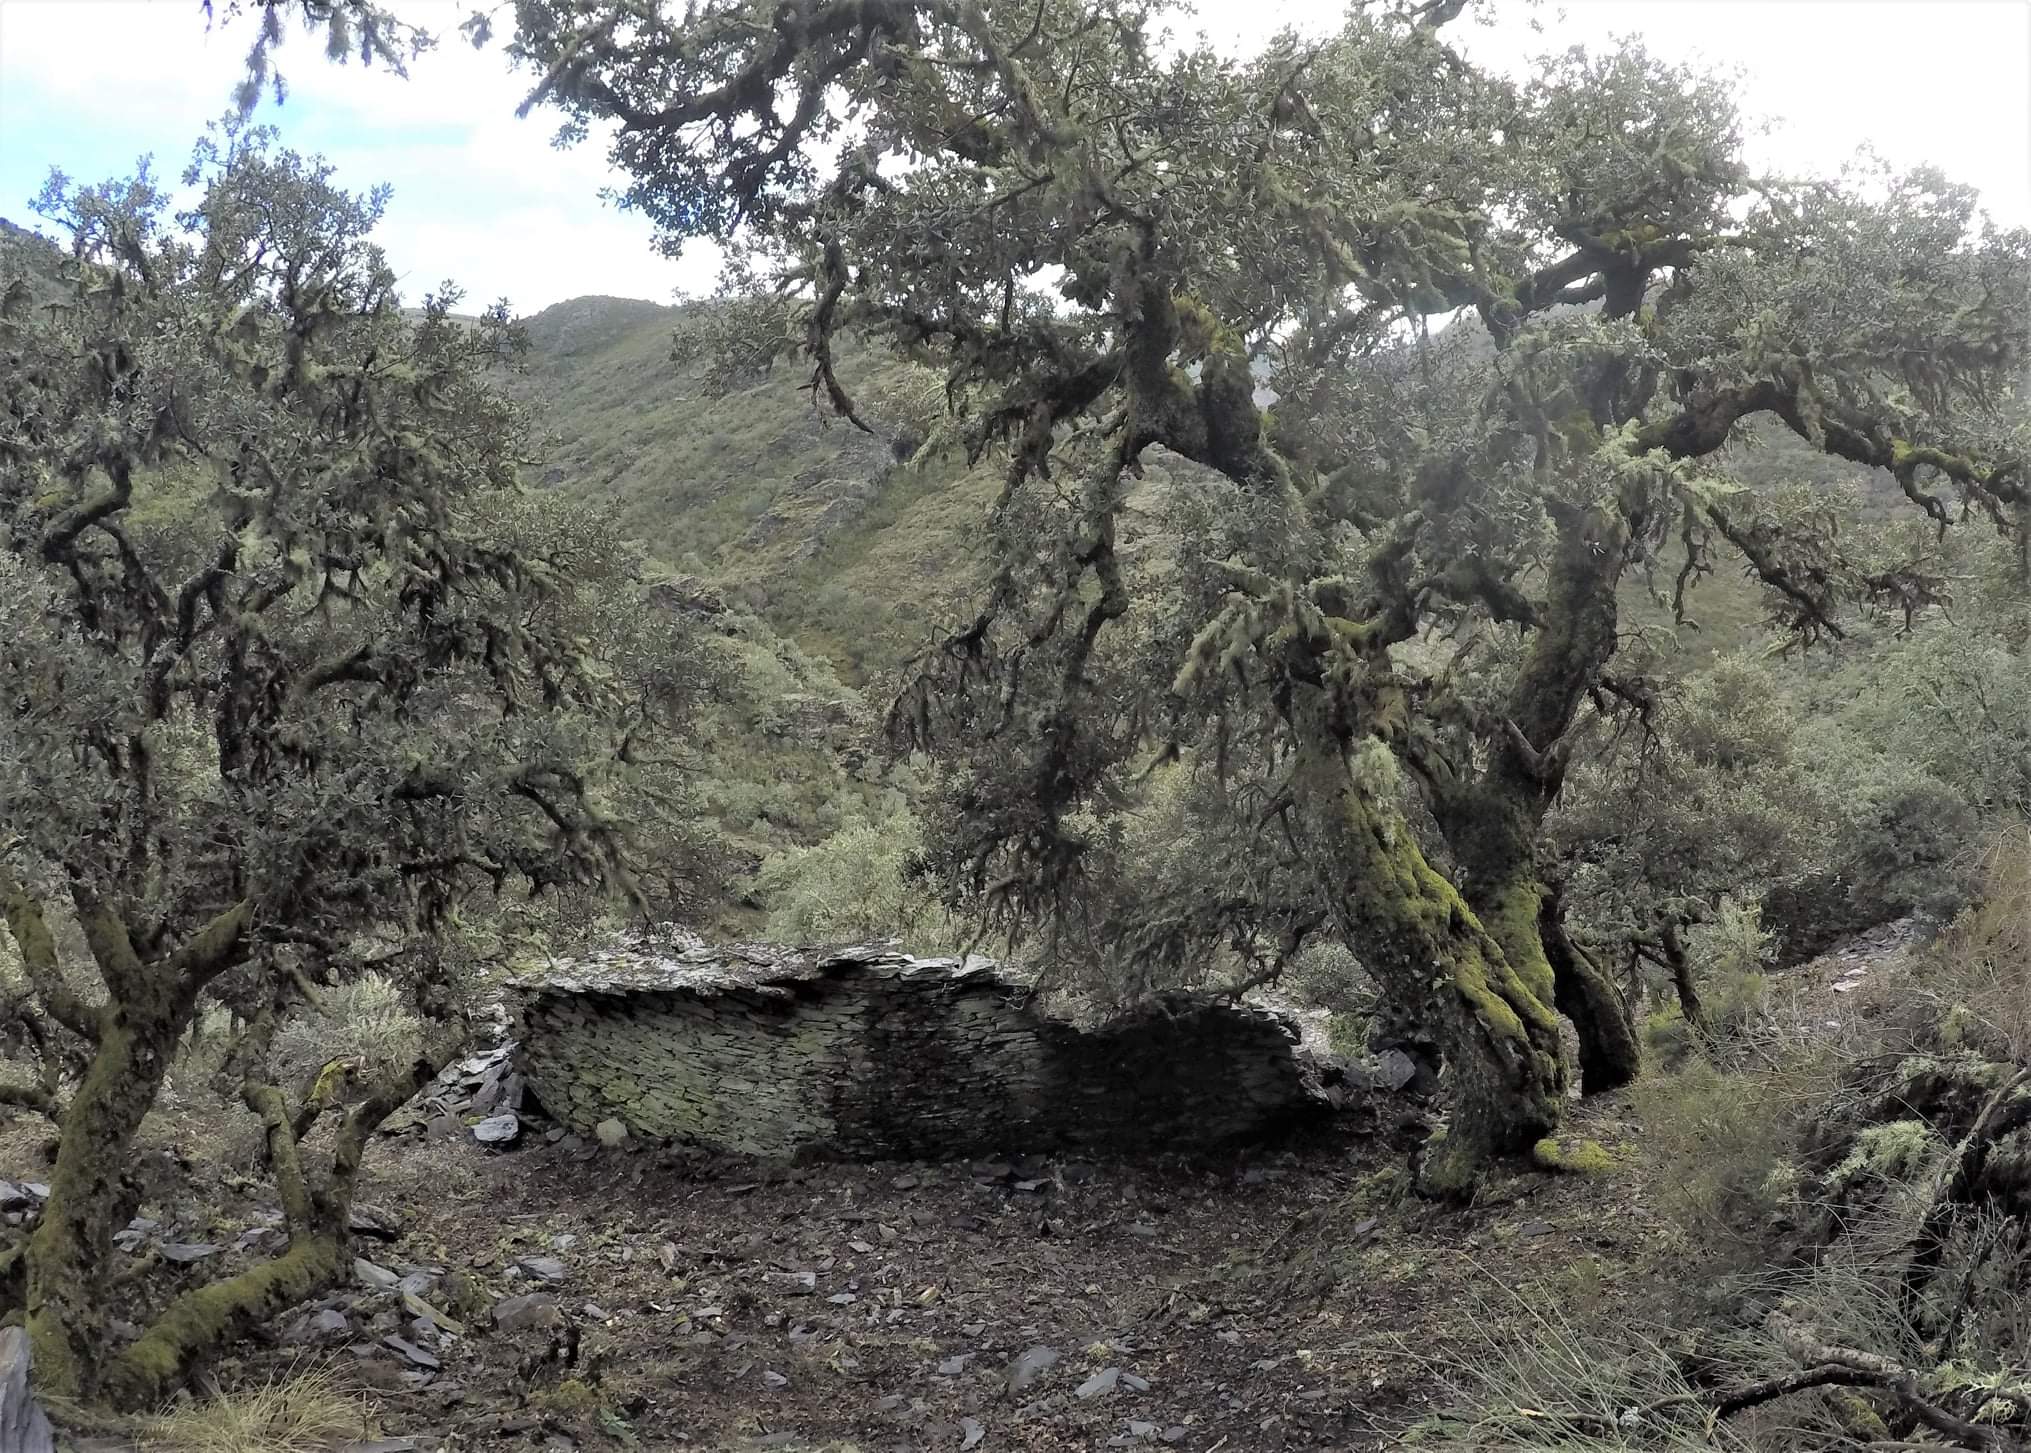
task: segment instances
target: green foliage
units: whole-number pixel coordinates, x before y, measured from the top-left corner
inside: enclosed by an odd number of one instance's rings
[[[1351,952],[1343,944],[1325,937],[1311,941],[1290,958],[1280,984],[1309,1004],[1327,1009],[1333,1014],[1332,1031],[1341,1053],[1357,1052],[1365,1046],[1369,1024],[1377,1008],[1374,985]]]
[[[2022,1006],[2031,957],[1991,954],[2022,930],[2027,855],[2020,825],[1998,840],[1983,898],[1925,954],[1915,983],[1900,983],[1845,1043],[1776,1053],[1753,1067],[1732,1072],[1704,1058],[1642,1084],[1638,1097],[1649,1185],[1682,1234],[1647,1271],[1666,1332],[1632,1317],[1581,1323],[1529,1288],[1486,1340],[1447,1369],[1457,1407],[1422,1426],[1417,1441],[1452,1447],[1540,1447],[1572,1450],[1734,1448],[1840,1449],[1893,1439],[1905,1423],[1976,1426],[2013,1440],[2031,1417],[2031,1391],[2022,1374],[2031,1333],[2022,1310],[2031,1267],[2021,1229],[2027,1196],[2022,1137],[2031,1114],[2022,1044],[1967,1004],[1972,991],[1991,1007]],[[1870,1373],[1845,1389],[1812,1376],[1830,1365]]]
[[[1921,961],[1922,985],[1942,1043],[1951,1049],[1980,1048],[2000,1058],[2020,1063],[2031,1062],[2031,826],[2021,819],[1999,826],[1982,846],[1974,875],[1980,891],[1947,928],[1937,951]]]
[[[1704,1056],[1693,1056],[1678,1070],[1641,1081],[1636,1102],[1644,1129],[1642,1152],[1662,1210],[1698,1245],[1722,1250],[1739,1258],[1759,1256],[1765,1248],[1776,1218],[1790,1206],[1801,1181],[1795,1099],[1775,1076],[1760,1086],[1754,1073],[1726,1071]],[[1784,1073],[1803,1074],[1805,1070],[1788,1067]]]
[[[677,309],[595,296],[560,304],[526,321],[532,349],[512,388],[531,410],[546,451],[545,485],[565,498],[612,510],[616,524],[655,557],[708,583],[858,681],[892,668],[920,643],[926,606],[936,609],[975,574],[970,536],[991,493],[941,450],[952,431],[941,385],[925,371],[842,344],[842,357],[866,382],[867,417],[883,436],[875,439],[820,413],[792,368],[714,376],[715,350],[671,346],[673,331],[692,338],[704,304]],[[910,444],[909,462],[897,462],[897,445]]]
[[[526,875],[544,886],[647,885],[601,801],[675,786],[648,750],[632,770],[613,755],[616,734],[664,733],[696,686],[683,638],[636,599],[635,560],[602,516],[560,509],[517,490],[521,416],[482,377],[519,345],[502,312],[456,324],[441,293],[414,323],[403,316],[370,232],[383,201],[336,192],[325,169],[246,131],[201,146],[190,176],[206,188],[198,210],[170,220],[146,175],[122,187],[74,188],[54,180],[41,205],[75,235],[77,307],[7,326],[35,366],[12,376],[17,427],[6,441],[10,670],[39,692],[66,678],[63,715],[11,719],[13,762],[43,766],[7,782],[7,818],[45,860],[124,887],[152,934],[222,905],[226,883],[243,872],[262,915],[326,943],[405,904],[427,924],[466,886]],[[69,668],[84,642],[57,624],[67,618],[116,647],[89,671]],[[458,812],[413,807],[446,799],[456,781]],[[75,754],[63,744],[98,739],[110,750]]]
[[[368,1074],[382,1073],[411,1061],[423,1048],[423,1028],[401,985],[384,974],[371,972],[325,991],[318,1006],[290,1018],[277,1033],[273,1052],[276,1074],[284,1083],[299,1084],[332,1059],[357,1059]]]
[[[728,252],[723,296],[677,320],[677,360],[699,395],[661,404],[729,436],[634,496],[630,510],[717,519],[677,550],[745,575],[749,601],[857,674],[879,666],[897,622],[951,614],[956,628],[919,658],[889,718],[892,742],[939,759],[928,845],[950,901],[1122,997],[1225,969],[1272,973],[1320,933],[1340,933],[1397,1000],[1482,1006],[1444,1025],[1456,1053],[1489,1054],[1554,986],[1534,911],[1546,819],[1569,788],[1587,800],[1562,852],[1593,937],[1665,954],[1730,892],[1824,920],[1820,899],[1923,901],[1939,874],[1941,781],[1873,742],[1797,742],[1748,674],[1721,672],[1636,773],[1615,734],[1662,705],[1617,615],[1639,577],[1679,625],[1702,577],[1741,570],[1785,644],[1845,641],[1858,615],[1914,624],[1949,596],[1949,547],[1870,517],[1844,466],[1872,469],[1933,526],[1953,523],[1945,492],[2010,532],[2022,529],[2021,310],[2005,305],[2031,257],[2031,237],[1988,227],[1969,193],[1930,171],[1752,184],[1732,85],[1630,46],[1547,58],[1516,81],[1469,63],[1442,30],[1461,7],[1356,7],[1331,35],[1282,38],[1246,61],[1156,40],[1163,10],[1059,0],[884,6],[813,0],[787,31],[764,0],[665,11],[573,0],[525,0],[508,49],[578,136],[617,121],[610,155],[669,244],[706,236]],[[957,532],[922,508],[992,480],[978,568],[949,573],[971,610],[920,593],[890,545],[944,548]],[[812,410],[852,446],[790,482],[768,448],[773,366],[795,354]],[[932,432],[939,398],[976,474],[833,465]],[[1465,992],[1433,995],[1428,896],[1459,907],[1440,963]],[[1744,433],[1786,429],[1794,452],[1747,488]],[[607,482],[640,466],[615,428],[594,441]],[[1365,855],[1332,815],[1374,824],[1390,851]],[[1514,980],[1531,1000],[1495,1014],[1482,988]],[[1844,467],[1798,468],[1801,448]],[[1836,784],[1853,810],[1822,810]]]
[[[1910,764],[1984,819],[2005,820],[2031,812],[2031,674],[2025,670],[2026,625],[2020,592],[2006,576],[1988,582],[1995,593],[1981,597],[1953,629],[1936,622],[1907,636],[1881,643],[1865,660],[1856,660],[1821,686],[1821,696],[1839,704],[1844,720],[1880,746],[1885,755]]]
[[[876,771],[867,760],[868,713],[859,693],[841,684],[828,666],[774,633],[766,622],[742,610],[727,610],[715,616],[711,645],[726,669],[724,697],[698,718],[695,781],[700,810],[714,820],[728,847],[752,867],[771,855],[813,846],[848,828],[888,814],[895,795],[910,795],[913,780],[907,766]],[[757,925],[731,905],[722,902],[711,909],[726,915],[729,927],[751,933]]]
[[[921,828],[907,810],[896,803],[881,817],[847,827],[811,847],[790,849],[770,856],[750,881],[748,891],[767,913],[765,930],[769,938],[789,943],[864,942],[895,938],[910,952],[928,954],[949,951],[952,934],[934,887],[925,878]]]
[[[1760,909],[1778,958],[1808,955],[1844,932],[1914,910],[1949,915],[1968,889],[1965,844],[1982,808],[1914,751],[1928,717],[1906,707],[1892,730],[1880,707],[1910,657],[1900,645],[1859,652],[1831,676],[1776,658],[1735,653],[1664,676],[1646,727],[1602,740],[1605,749],[1576,768],[1549,823],[1582,931],[1606,943],[1655,945],[1666,922],[1690,925],[1693,938],[1710,938],[1726,899]],[[1925,639],[1978,634],[1970,627],[1927,626]],[[1985,689],[2008,690],[2001,657]]]

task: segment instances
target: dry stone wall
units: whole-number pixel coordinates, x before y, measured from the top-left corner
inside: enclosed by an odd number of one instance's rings
[[[527,1085],[550,1115],[583,1131],[617,1119],[635,1133],[758,1155],[940,1158],[1002,1152],[1078,1149],[1136,1152],[1247,1142],[1334,1112],[1347,1092],[1337,1066],[1306,1054],[1290,1021],[1265,1010],[1223,1003],[1177,1000],[1092,1031],[1041,1013],[985,959],[922,959],[883,949],[804,951],[749,945],[658,954],[617,952],[515,986],[511,1002]]]

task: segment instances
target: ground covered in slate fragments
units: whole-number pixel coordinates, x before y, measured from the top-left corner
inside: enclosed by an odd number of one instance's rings
[[[1402,1154],[1378,1140],[1323,1142],[1219,1162],[1095,1165],[1072,1161],[806,1167],[766,1174],[753,1166],[562,1146],[487,1158],[453,1142],[406,1151],[383,1184],[421,1254],[477,1271],[496,1292],[530,1287],[572,1324],[477,1336],[443,1351],[440,1377],[386,1407],[386,1431],[414,1435],[454,1432],[467,1447],[627,1443],[653,1448],[1070,1449],[1141,1446],[1192,1450],[1378,1446],[1440,1393],[1429,1367],[1506,1294],[1478,1267],[1522,1248],[1546,1270],[1545,1294],[1565,1296],[1570,1267],[1640,1258],[1660,1232],[1613,1182],[1529,1177],[1504,1186],[1471,1213],[1429,1208],[1401,1197]],[[443,1186],[460,1204],[423,1209],[425,1187]],[[1587,1115],[1612,1142],[1623,1128],[1600,1108]]]
[[[1217,1159],[774,1166],[648,1146],[601,1147],[573,1138],[493,1151],[466,1138],[385,1140],[376,1146],[356,1224],[357,1284],[282,1320],[273,1337],[212,1369],[226,1389],[327,1366],[364,1391],[374,1414],[360,1442],[378,1453],[460,1449],[964,1450],[1374,1448],[1443,1393],[1431,1366],[1468,1345],[1508,1296],[1488,1272],[1524,1251],[1542,1296],[1598,1295],[1663,1235],[1626,1178],[1523,1177],[1500,1184],[1471,1212],[1432,1208],[1404,1196],[1406,1149],[1418,1137],[1413,1107],[1386,1100],[1329,1137]],[[159,1119],[147,1161],[176,1191],[151,1200],[126,1243],[156,1277],[207,1279],[273,1251],[264,1181],[231,1170],[234,1141],[189,1107]],[[1583,1131],[1614,1147],[1635,1133],[1612,1104],[1586,1106]],[[18,1175],[35,1154],[18,1121],[0,1149]]]
[[[1508,1328],[1527,1337],[1538,1314],[1585,1326],[1645,1311],[1646,1268],[1669,1259],[1673,1237],[1643,1181],[1634,1111],[1620,1094],[1577,1106],[1571,1134],[1598,1139],[1617,1161],[1606,1175],[1499,1177],[1471,1210],[1430,1206],[1405,1195],[1407,1154],[1422,1133],[1416,1106],[1381,1097],[1322,1138],[1214,1158],[777,1166],[645,1145],[609,1147],[529,1131],[516,1149],[419,1136],[377,1142],[363,1186],[355,1285],[281,1320],[270,1337],[211,1370],[227,1390],[323,1366],[363,1391],[372,1413],[356,1447],[370,1450],[787,1449],[816,1453],[958,1453],[969,1450],[1377,1448],[1447,1399],[1445,1367],[1494,1355]],[[123,1252],[161,1278],[207,1279],[273,1251],[275,1212],[248,1153],[256,1137],[213,1104],[172,1100],[152,1122],[140,1173],[158,1185]],[[1800,1014],[1832,1015],[1889,942],[1831,956],[1797,978]],[[0,1131],[1,1215],[32,1217],[41,1132],[20,1120]]]

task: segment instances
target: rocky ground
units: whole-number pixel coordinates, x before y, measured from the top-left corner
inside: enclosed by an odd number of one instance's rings
[[[983,1450],[1376,1448],[1443,1394],[1433,1369],[1503,1306],[1521,1252],[1532,1296],[1600,1295],[1661,1233],[1631,1185],[1608,1179],[1518,1178],[1466,1213],[1427,1207],[1402,1196],[1407,1127],[1385,1108],[1380,1121],[1307,1142],[1228,1158],[1100,1164],[1066,1160],[774,1167],[639,1146],[604,1147],[570,1137],[503,1152],[465,1138],[391,1141],[380,1148],[356,1225],[355,1284],[287,1319],[273,1339],[216,1370],[224,1387],[333,1363],[368,1393],[376,1415],[360,1446],[382,1453],[443,1449]],[[200,1197],[153,1206],[122,1243],[168,1276],[206,1277],[262,1252],[272,1233],[254,1181],[222,1176],[226,1214],[207,1216]],[[1587,1107],[1585,1132],[1621,1144],[1633,1130],[1609,1104]],[[191,1172],[203,1176],[201,1147],[185,1145]]]
[[[310,1314],[293,1335],[357,1360],[359,1374],[383,1389],[384,1432],[417,1439],[418,1448],[635,1445],[654,1448],[1074,1449],[1132,1446],[1247,1449],[1366,1446],[1429,1404],[1438,1390],[1426,1364],[1475,1321],[1470,1305],[1502,1294],[1477,1268],[1525,1247],[1547,1277],[1598,1260],[1617,1266],[1640,1254],[1656,1228],[1608,1182],[1520,1181],[1465,1215],[1402,1202],[1394,1153],[1376,1142],[1320,1142],[1229,1162],[896,1164],[770,1169],[564,1142],[505,1155],[454,1142],[406,1146],[387,1159],[372,1191],[404,1230],[358,1269],[365,1286]]]
[[[1573,1134],[1600,1140],[1617,1162],[1605,1175],[1505,1178],[1466,1211],[1428,1206],[1404,1195],[1408,1154],[1422,1132],[1416,1107],[1385,1095],[1322,1137],[1233,1155],[1099,1163],[1069,1159],[783,1166],[527,1130],[511,1144],[482,1144],[468,1135],[415,1135],[379,1144],[363,1190],[354,1285],[285,1319],[272,1338],[215,1370],[223,1387],[328,1365],[365,1390],[375,1413],[359,1447],[381,1453],[460,1449],[968,1450],[1380,1448],[1446,1399],[1445,1366],[1491,1353],[1533,1314],[1582,1321],[1626,1312],[1671,1235],[1651,1206],[1632,1152],[1641,1130],[1620,1095],[1578,1106]],[[212,1111],[188,1103],[160,1118],[144,1167],[165,1185],[121,1244],[159,1277],[202,1279],[267,1253],[278,1219]],[[1855,969],[1877,973],[1902,940],[1841,952],[1784,978],[1800,1010],[1836,1023]],[[0,1141],[0,1214],[18,1220],[35,1214],[35,1140],[18,1121]]]

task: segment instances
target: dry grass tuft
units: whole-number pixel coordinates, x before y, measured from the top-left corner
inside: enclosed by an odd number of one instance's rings
[[[214,1389],[208,1397],[183,1404],[147,1421],[143,1445],[163,1453],[323,1453],[372,1435],[370,1407],[358,1392],[344,1385],[329,1369],[318,1368],[231,1392]]]
[[[2031,1062],[2031,974],[2031,823],[2019,822],[1995,833],[1986,845],[1981,866],[1982,889],[1975,902],[1950,928],[1941,942],[1943,962],[1950,967],[1946,983],[1930,985],[1935,991],[1949,991],[1966,1017],[1967,1026],[1995,1039],[1994,1050],[2015,1063]]]

